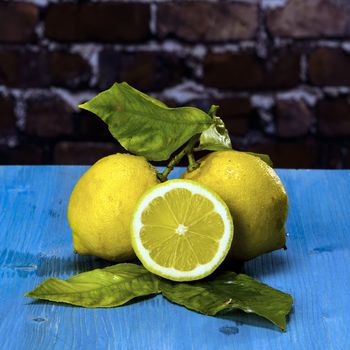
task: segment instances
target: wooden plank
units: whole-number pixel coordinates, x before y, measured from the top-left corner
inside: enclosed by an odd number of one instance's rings
[[[73,254],[70,230],[66,218],[66,209],[69,196],[75,183],[86,167],[39,167],[0,167],[0,349],[197,349],[350,349],[350,343],[346,328],[350,321],[350,276],[349,272],[350,254],[349,214],[350,202],[350,171],[309,171],[283,170],[279,171],[288,192],[290,200],[290,213],[288,223],[288,250],[271,253],[246,263],[243,271],[275,287],[291,293],[295,299],[295,306],[285,334],[261,319],[240,313],[227,317],[206,317],[172,304],[160,297],[124,307],[109,309],[86,309],[44,302],[33,302],[22,294],[50,276],[65,278],[77,273],[106,265],[104,261],[89,257],[80,257]],[[180,169],[173,176],[179,176]]]

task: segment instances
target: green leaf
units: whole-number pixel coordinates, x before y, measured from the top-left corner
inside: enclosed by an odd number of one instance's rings
[[[165,280],[160,280],[160,288],[163,295],[172,302],[182,305],[189,309],[208,315],[214,315],[226,313],[236,308],[248,313],[254,313],[269,320],[282,329],[286,330],[286,317],[290,311],[293,303],[293,299],[290,295],[277,290],[262,283],[244,274],[237,274],[233,272],[223,272],[215,277],[197,282],[189,283],[176,283]]]
[[[79,306],[94,308],[99,307],[113,307],[121,305],[137,297],[146,296],[159,293],[159,279],[144,268],[144,267],[134,264],[119,264],[101,269],[97,269],[79,274],[67,280],[63,280],[55,278],[48,279],[33,290],[24,295],[29,297],[57,302],[61,302]]]
[[[209,128],[213,123],[212,118],[206,113],[196,108],[192,107],[169,108],[165,104],[158,100],[140,92],[125,83],[116,83],[109,89],[99,94],[91,100],[79,106],[81,108],[93,112],[107,124],[110,132],[119,142],[125,149],[134,154],[145,156],[149,160],[159,161],[169,159],[170,155],[189,140],[193,136],[202,132]]]
[[[66,303],[74,305],[92,308],[101,307],[113,307],[122,305],[135,298],[162,293],[168,300],[200,313],[213,316],[227,313],[235,309],[239,309],[249,313],[254,313],[268,319],[282,329],[286,330],[286,317],[290,311],[293,303],[291,296],[266,285],[246,275],[232,272],[222,272],[204,280],[188,283],[177,283],[160,278],[147,271],[144,267],[134,264],[118,264],[102,269],[97,269],[79,274],[67,280],[52,278],[45,281],[33,290],[24,295],[33,298]]]
[[[216,151],[223,150],[232,149],[231,141],[227,130],[224,123],[220,117],[216,116],[216,112],[219,107],[214,105],[212,105],[208,114],[212,117],[214,124],[211,125],[207,130],[203,131],[200,137],[200,142],[199,146],[196,150],[203,150]]]
[[[268,156],[270,155],[257,153],[251,152],[244,152],[246,153],[254,156],[259,158],[271,167],[273,167],[273,163],[270,157]]]

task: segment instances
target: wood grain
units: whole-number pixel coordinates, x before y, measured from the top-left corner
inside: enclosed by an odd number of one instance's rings
[[[0,349],[170,349],[246,349],[350,349],[350,342],[347,331],[350,320],[350,228],[350,171],[311,171],[281,170],[279,173],[288,191],[290,202],[290,211],[288,223],[288,250],[271,253],[245,264],[243,271],[264,282],[292,294],[295,299],[295,305],[285,334],[260,318],[238,312],[228,317],[206,317],[172,304],[160,297],[123,307],[111,309],[86,309],[44,302],[36,302],[22,295],[50,276],[66,278],[79,272],[107,265],[102,260],[74,255],[70,231],[66,218],[66,209],[70,193],[75,183],[87,167],[38,166],[34,167],[0,167]],[[181,170],[177,169],[173,176],[178,176]]]

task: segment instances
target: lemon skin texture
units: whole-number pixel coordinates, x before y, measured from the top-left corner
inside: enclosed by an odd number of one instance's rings
[[[72,230],[74,249],[79,255],[93,255],[111,261],[127,261],[136,257],[131,245],[130,224],[133,212],[137,202],[145,191],[158,183],[154,167],[150,165],[144,157],[127,154],[115,154],[103,158],[98,161],[86,171],[76,184],[71,195],[68,207],[68,221]]]
[[[286,241],[285,224],[288,212],[288,199],[287,194],[281,181],[273,169],[258,157],[242,152],[230,150],[213,152],[201,159],[199,168],[191,172],[185,172],[181,177],[197,181],[207,186],[219,194],[229,207],[235,226],[235,235],[228,256],[226,260],[248,260],[268,252],[285,247]]]

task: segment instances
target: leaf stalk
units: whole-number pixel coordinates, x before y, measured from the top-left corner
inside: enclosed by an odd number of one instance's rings
[[[177,154],[172,158],[166,167],[163,172],[158,174],[158,178],[163,182],[167,181],[168,176],[174,168],[177,164],[178,165],[182,158],[187,155],[191,155],[192,153],[192,166],[196,163],[193,156],[193,149],[196,144],[199,140],[200,134],[195,134],[197,135],[192,136],[183,149]],[[191,166],[191,162],[189,158],[190,163],[189,167]]]

